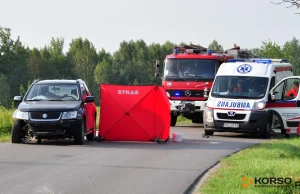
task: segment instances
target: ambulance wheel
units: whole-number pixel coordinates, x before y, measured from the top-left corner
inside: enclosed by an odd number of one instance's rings
[[[271,124],[269,121],[262,130],[263,132],[260,133],[260,136],[263,138],[269,138],[271,135]]]
[[[171,113],[171,121],[170,125],[173,126],[175,126],[177,121],[177,115],[175,115]]]
[[[82,122],[80,129],[77,130],[74,137],[74,144],[77,145],[83,145],[84,143],[85,129],[86,125],[84,124],[86,124],[84,119],[82,119],[82,120],[81,124]]]
[[[206,130],[205,131],[205,135],[213,135],[214,133],[214,131]]]

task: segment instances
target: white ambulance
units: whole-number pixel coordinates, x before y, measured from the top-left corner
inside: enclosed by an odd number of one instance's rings
[[[216,132],[229,132],[252,133],[259,133],[264,138],[268,138],[272,129],[280,129],[283,134],[288,127],[293,131],[297,129],[300,119],[299,115],[300,111],[300,102],[297,101],[297,95],[292,97],[285,97],[288,92],[294,83],[299,84],[299,77],[293,75],[292,65],[285,60],[263,59],[251,59],[247,60],[241,59],[233,59],[226,63],[223,63],[219,69],[215,78],[206,106],[203,117],[205,133],[207,135],[212,135]]]

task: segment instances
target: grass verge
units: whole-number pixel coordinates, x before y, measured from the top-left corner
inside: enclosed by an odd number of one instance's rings
[[[0,143],[7,142],[11,141],[11,134],[9,133],[4,133],[6,134],[1,134],[0,137]]]
[[[10,141],[10,137],[11,127],[13,123],[12,115],[14,111],[15,110],[9,109],[7,109],[3,107],[0,107],[0,142],[5,142]]]
[[[212,193],[216,194],[243,193],[255,194],[262,193],[274,193],[281,194],[300,193],[300,185],[295,188],[295,181],[300,181],[300,166],[299,168],[300,160],[300,138],[290,138],[292,139],[276,140],[271,140],[248,148],[221,160],[221,167],[215,172],[212,175],[206,183],[199,189],[198,193],[204,194],[208,194]],[[261,178],[259,177],[291,178],[292,182],[288,187],[282,187],[282,184],[260,184],[254,180]],[[262,180],[260,181],[266,183],[267,179]]]
[[[192,123],[192,121],[180,115],[177,117],[177,124],[187,124]]]

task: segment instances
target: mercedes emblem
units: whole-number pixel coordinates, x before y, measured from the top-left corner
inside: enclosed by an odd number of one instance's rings
[[[187,96],[191,96],[191,91],[187,90],[185,92],[186,97]]]

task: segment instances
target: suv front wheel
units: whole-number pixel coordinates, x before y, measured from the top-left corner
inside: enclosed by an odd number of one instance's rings
[[[74,144],[77,145],[83,145],[84,143],[85,130],[85,119],[82,119],[81,125],[80,129],[77,130],[74,136]]]
[[[11,142],[14,143],[22,143],[22,139],[24,138],[24,133],[22,131],[22,124],[21,122],[23,121],[18,120],[16,121],[15,121],[14,125],[13,123],[11,134],[12,134],[11,138]]]

